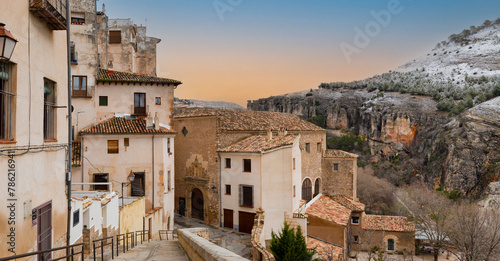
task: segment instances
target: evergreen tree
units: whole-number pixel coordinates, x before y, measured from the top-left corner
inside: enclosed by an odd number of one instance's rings
[[[311,251],[307,249],[306,241],[302,233],[300,225],[297,228],[297,230],[290,228],[290,225],[286,222],[285,222],[281,232],[278,235],[272,232],[272,237],[270,249],[274,256],[277,261],[308,261],[312,260],[312,256],[315,254],[315,250]]]

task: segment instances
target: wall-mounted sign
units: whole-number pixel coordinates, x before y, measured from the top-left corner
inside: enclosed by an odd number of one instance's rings
[[[36,225],[37,225],[37,208],[33,208],[32,211],[32,227]]]

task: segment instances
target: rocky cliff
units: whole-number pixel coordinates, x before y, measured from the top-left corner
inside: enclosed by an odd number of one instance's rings
[[[292,113],[315,122],[336,135],[347,132],[367,137],[371,153],[365,160],[369,162],[376,161],[389,161],[396,155],[401,158],[402,166],[394,168],[394,164],[376,165],[377,171],[385,175],[392,171],[408,182],[414,179],[423,179],[432,187],[436,188],[441,185],[450,190],[458,190],[470,194],[481,193],[488,183],[497,179],[499,173],[498,169],[500,142],[500,97],[476,106],[457,116],[451,116],[436,109],[437,102],[430,97],[396,93],[369,92],[365,90],[339,89],[330,90],[324,89],[306,91],[271,97],[248,102],[248,109]]]

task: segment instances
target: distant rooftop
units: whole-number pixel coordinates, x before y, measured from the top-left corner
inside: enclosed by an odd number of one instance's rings
[[[399,232],[415,232],[415,227],[413,223],[409,221],[406,217],[398,216],[392,216],[370,215],[364,215],[362,221],[362,228],[366,230],[392,231]]]
[[[355,154],[347,152],[340,150],[326,150],[323,155],[326,158],[358,158],[359,156]]]
[[[176,110],[175,115],[176,119],[199,117],[216,116],[220,118],[221,122],[220,126],[222,130],[229,131],[268,131],[269,129],[276,131],[283,127],[290,131],[325,131],[325,130],[309,122],[302,119],[295,115],[284,113],[261,111],[235,110],[227,109],[201,108],[189,108]]]
[[[314,216],[334,223],[339,225],[346,226],[348,224],[352,210],[344,206],[327,195],[323,195],[314,201],[311,205],[307,207],[306,214]]]
[[[293,144],[298,137],[298,135],[275,136],[270,139],[264,135],[254,135],[220,150],[220,152],[263,152],[271,150],[277,148]]]
[[[146,119],[139,119],[131,120],[120,117],[113,117],[113,118],[106,120],[102,122],[86,128],[78,132],[82,135],[89,134],[176,134],[173,130],[161,127],[158,131],[153,128],[149,129],[146,128]]]
[[[136,83],[140,83],[163,84],[173,84],[176,86],[182,84],[182,82],[176,80],[151,76],[144,75],[131,73],[121,72],[103,69],[99,69],[99,72],[97,78],[97,82],[117,82]]]

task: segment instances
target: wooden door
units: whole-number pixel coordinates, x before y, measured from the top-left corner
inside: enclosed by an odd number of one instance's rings
[[[146,115],[146,94],[144,93],[134,93],[134,114],[137,115]]]
[[[234,211],[232,210],[224,209],[224,227],[231,228],[232,230],[233,226],[233,217]]]
[[[179,198],[179,213],[181,216],[185,216],[185,212],[186,204],[185,198]]]
[[[198,189],[194,188],[192,192],[191,199],[191,217],[197,219],[204,220],[204,201],[202,192]]]
[[[38,216],[37,234],[38,251],[48,250],[52,248],[52,229],[51,202],[48,202],[39,207],[37,211]],[[51,260],[51,252],[49,252],[38,256],[38,260]]]
[[[148,221],[148,240],[152,238],[152,218],[149,218]]]
[[[254,213],[245,212],[239,211],[239,231],[242,232],[247,233],[251,233],[254,223],[254,219],[256,214]]]

